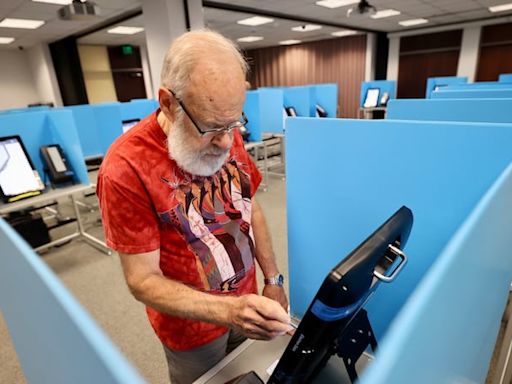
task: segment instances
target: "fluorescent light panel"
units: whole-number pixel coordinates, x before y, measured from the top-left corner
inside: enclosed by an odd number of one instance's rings
[[[399,24],[406,27],[411,26],[423,24],[428,23],[428,20],[423,18],[419,18],[417,19],[413,19],[401,21],[400,20]]]
[[[23,19],[9,18],[4,18],[0,23],[0,27],[9,28],[32,29],[36,29],[43,25],[46,21],[38,20]]]
[[[12,37],[0,37],[0,44],[8,44],[12,43],[15,39]]]
[[[359,3],[359,1],[357,0],[324,0],[322,1],[316,1],[316,5],[322,6],[331,9],[354,4]]]
[[[340,37],[347,36],[357,34],[357,31],[345,30],[341,31],[332,32],[331,35],[334,36]]]
[[[288,40],[280,41],[279,44],[282,45],[288,45],[297,44],[302,42],[301,40],[297,40],[291,39],[292,40]]]
[[[320,29],[322,28],[322,26],[313,24],[308,24],[304,25],[290,28],[294,31],[301,32],[307,32]]]
[[[377,12],[373,15],[370,16],[371,18],[376,19],[385,18],[394,16],[402,14],[400,13],[402,12],[392,9],[385,9],[387,10],[382,10]]]
[[[237,21],[237,24],[252,26],[256,26],[273,22],[275,20],[273,19],[265,17],[255,16]]]
[[[263,40],[263,37],[259,36],[245,36],[247,37],[242,37],[237,39],[238,42],[253,42]]]
[[[115,34],[121,34],[132,35],[143,31],[145,29],[141,27],[119,26],[118,26],[111,29],[107,30],[108,33]]]
[[[495,12],[501,12],[509,10],[512,10],[512,3],[507,3],[507,4],[492,6],[489,7],[489,11],[494,13]]]
[[[34,2],[47,3],[52,4],[63,5],[67,5],[72,3],[74,1],[72,0],[31,0]]]

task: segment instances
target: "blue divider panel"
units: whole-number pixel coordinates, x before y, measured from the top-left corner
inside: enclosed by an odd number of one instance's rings
[[[479,82],[475,83],[459,84],[454,85],[450,85],[441,89],[444,91],[453,90],[451,91],[458,90],[464,90],[462,91],[471,90],[491,90],[508,89],[512,89],[512,84],[508,83],[490,82]]]
[[[501,74],[500,73],[498,82],[512,83],[512,74]]]
[[[375,360],[361,378],[360,384],[484,383],[507,299],[512,273],[512,239],[509,232],[512,227],[512,216],[506,212],[512,212],[512,168],[510,165],[476,207],[438,258],[392,325],[389,331],[379,345]],[[410,253],[411,259],[423,255]],[[412,235],[420,235],[417,230]]]
[[[261,133],[260,129],[262,122],[261,101],[260,94],[258,90],[254,91],[247,91],[245,103],[243,109],[249,121],[246,128],[250,131],[249,141],[253,142],[256,141],[261,141]]]
[[[329,84],[317,84],[311,86],[313,91],[312,100],[312,114],[309,115],[313,118],[316,114],[316,104],[319,104],[322,108],[326,110],[329,118],[337,118],[338,92],[338,86],[334,83]]]
[[[362,82],[361,86],[360,103],[360,107],[363,107],[366,96],[367,90],[371,88],[380,88],[379,101],[380,106],[380,99],[384,92],[388,92],[389,96],[389,100],[396,98],[396,81],[392,80],[378,80],[376,81]]]
[[[37,111],[26,113],[12,113],[0,114],[0,124],[1,136],[6,136],[19,135],[21,138],[34,164],[42,179],[44,179],[44,168],[40,153],[40,145],[59,144],[62,148],[75,174],[75,181],[85,184],[90,184],[82,154],[80,143],[72,113],[61,109],[56,110],[50,109],[49,110]]]
[[[311,117],[312,93],[312,88],[309,86],[300,86],[296,87],[287,87],[283,88],[284,107],[294,107],[299,117]]]
[[[142,119],[153,112],[157,109],[159,105],[157,101],[152,99],[135,99],[127,102],[120,103],[121,112],[121,116],[122,120]]]
[[[466,83],[468,79],[467,77],[432,77],[427,79],[426,94],[427,99],[431,98],[431,94],[437,87],[441,88],[448,85]]]
[[[435,91],[431,94],[433,99],[442,99],[453,98],[457,99],[474,98],[512,98],[512,87],[509,89],[491,89],[493,90],[483,89],[479,90],[477,89],[464,91],[462,90],[443,90]]]
[[[404,120],[439,121],[462,121],[479,122],[512,123],[512,99],[433,99],[429,100],[419,99],[397,99],[391,101],[388,105],[386,117],[389,119]]]
[[[283,89],[264,88],[256,91],[259,95],[260,132],[283,133],[284,126],[283,113]]]
[[[14,109],[0,110],[0,114],[7,113],[19,113],[36,112],[47,111],[51,109],[49,106],[43,105],[41,106],[30,107],[24,108],[18,108]]]
[[[389,285],[381,285],[367,307],[371,321],[378,337],[383,334],[398,311],[467,215],[512,158],[512,124],[356,120],[295,118],[286,120],[287,149],[286,153],[288,234],[291,304],[293,313],[302,316],[326,273],[402,205],[406,205],[414,211],[415,220],[412,232],[406,248],[411,260],[396,281]]]
[[[113,345],[47,266],[8,224],[0,218],[0,247],[2,251],[0,258],[0,306],[25,376],[29,383],[52,384],[57,383],[120,383],[143,383],[144,381]]]

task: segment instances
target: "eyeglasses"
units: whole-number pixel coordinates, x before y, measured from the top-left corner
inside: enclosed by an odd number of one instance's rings
[[[246,116],[242,111],[242,115],[240,119],[222,127],[213,128],[204,130],[200,128],[196,121],[194,120],[182,102],[171,89],[167,89],[173,96],[178,103],[181,108],[193,124],[194,126],[201,136],[214,136],[218,134],[226,132],[227,133],[231,133],[234,129],[243,127],[249,122]]]

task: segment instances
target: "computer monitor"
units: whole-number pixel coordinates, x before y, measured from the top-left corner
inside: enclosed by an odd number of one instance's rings
[[[139,119],[131,119],[129,120],[124,120],[122,121],[122,125],[123,133],[125,133],[134,126],[141,120]]]
[[[364,108],[370,108],[377,107],[378,105],[380,90],[379,88],[369,88],[367,91],[365,99],[363,105]]]
[[[267,383],[272,384],[301,384],[310,382],[327,362],[332,354],[334,341],[345,330],[367,301],[381,280],[388,282],[394,279],[406,261],[405,255],[400,250],[406,244],[413,222],[413,215],[409,208],[403,206],[328,273],[306,312]],[[397,258],[402,259],[397,264]]]
[[[318,104],[316,104],[316,117],[324,118],[328,117],[328,113],[323,107]]]
[[[5,202],[12,202],[24,198],[34,196],[40,194],[44,187],[39,175],[30,158],[20,137],[18,136],[0,137],[0,195]]]
[[[292,106],[288,106],[284,108],[288,117],[297,117],[297,113],[294,107]]]

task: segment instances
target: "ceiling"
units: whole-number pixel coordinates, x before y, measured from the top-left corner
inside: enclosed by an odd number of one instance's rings
[[[331,32],[338,31],[349,28],[388,32],[395,32],[416,28],[399,26],[398,21],[420,18],[427,18],[429,22],[418,27],[429,27],[512,15],[512,11],[492,13],[488,10],[489,6],[506,4],[512,0],[369,0],[378,10],[391,9],[401,11],[400,15],[379,19],[363,18],[355,19],[346,17],[347,10],[354,5],[331,9],[315,5],[315,0],[215,0],[215,6],[220,7],[234,7],[240,11],[235,11],[208,7],[204,8],[205,25],[235,40],[245,36],[263,36],[264,40],[251,43],[239,43],[245,49],[250,49],[277,45],[280,40],[295,39],[310,41],[332,38]],[[14,37],[16,41],[7,45],[0,45],[0,49],[14,49],[20,46],[27,47],[43,42],[52,42],[73,34],[81,33],[109,20],[141,9],[141,0],[95,0],[101,12],[99,18],[87,21],[64,21],[57,18],[57,10],[62,6],[35,2],[29,0],[0,0],[0,19],[7,17],[45,20],[45,24],[36,30],[4,28],[0,27],[0,37]],[[145,43],[144,31],[133,35],[114,35],[106,33],[106,28],[81,38],[79,42],[83,44],[104,44],[108,45],[129,44],[140,45]],[[273,14],[274,23],[253,27],[240,25],[235,21],[255,15],[250,10]],[[322,29],[308,32],[294,32],[291,28],[309,23],[304,21],[284,19],[282,15],[287,15],[292,19],[306,19],[317,24],[325,23]],[[114,25],[133,26],[144,26],[143,14]],[[206,5],[214,2],[204,1]]]

